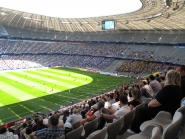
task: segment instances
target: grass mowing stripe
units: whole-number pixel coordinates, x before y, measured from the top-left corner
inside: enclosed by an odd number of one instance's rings
[[[22,103],[15,105],[15,107],[8,107],[8,110],[13,113],[15,113],[13,114],[17,116],[17,117],[21,118],[22,113],[34,113],[32,112],[33,110],[34,109],[31,110],[27,108],[22,105],[20,104]],[[7,117],[6,119],[8,119]],[[24,116],[24,115],[23,114],[23,116]]]
[[[0,110],[1,116],[1,120],[3,123],[4,119],[6,119],[12,116],[12,115],[17,118],[20,118],[13,114],[15,113],[11,111],[9,107],[6,107],[2,110]],[[3,114],[2,115],[2,113],[3,113]],[[8,116],[7,117],[7,115],[8,115]]]
[[[19,106],[23,107],[24,108],[28,111],[33,113],[35,112],[31,109],[29,109],[28,105],[27,107],[24,105],[20,104]]]
[[[6,113],[10,113],[12,112],[8,111],[9,108],[13,108],[9,106],[18,107],[16,106],[20,104],[18,103],[14,105],[11,105],[13,104],[6,106],[4,106],[3,109],[1,107],[0,112],[1,113],[4,113],[0,116],[4,118],[0,118],[2,119],[7,118],[7,117]],[[5,112],[3,112],[3,111],[4,111]]]
[[[61,80],[66,83],[73,84],[77,85],[75,86],[80,86],[86,83],[86,82],[83,83],[79,82],[79,79],[73,78],[68,78],[67,76],[63,76],[54,74],[52,74],[49,72],[45,73],[44,71],[44,73],[40,71],[41,72],[36,72],[38,73],[36,74],[41,73],[39,74],[50,79],[60,80],[59,81]]]
[[[74,72],[71,70],[72,71],[68,71],[68,68],[66,71],[66,68],[50,68],[52,69],[52,73],[53,72],[64,75],[65,77],[65,75],[69,76],[69,73],[71,77],[77,77],[84,78],[89,77],[89,75],[85,75],[82,73],[83,74]],[[46,71],[49,69],[41,69],[41,71]]]
[[[17,81],[13,82],[12,82],[15,87],[20,89],[21,90],[27,90],[24,92],[26,92],[37,97],[43,96],[47,94],[50,94],[49,90],[51,90],[52,89],[48,87],[48,91],[46,91],[46,90],[43,86],[43,90],[42,88],[35,87],[36,85],[36,83],[29,80],[27,80],[23,78],[18,77],[14,75],[11,75],[14,73],[7,73],[5,74],[7,78],[8,77],[10,78],[6,80],[10,80],[11,83],[11,79],[17,80]],[[46,94],[43,94],[44,90]],[[17,78],[18,78],[19,78],[18,81]]]
[[[7,116],[4,118],[0,120],[2,121],[0,123],[3,122],[2,120],[13,119],[11,118],[15,119],[15,117],[19,116],[17,117],[23,116],[21,117],[26,116],[31,112],[27,111],[28,112],[23,111],[22,113],[16,114],[18,116],[13,115],[15,116],[11,116],[7,117]],[[43,109],[48,109],[46,110],[51,111],[53,110],[49,108],[51,108],[51,105],[37,105],[37,107],[34,107],[36,108],[32,110],[35,112],[37,112]],[[9,111],[10,112],[9,115],[12,115],[12,111]],[[19,107],[19,105],[14,106],[17,107]],[[0,113],[2,113],[3,113],[3,111],[1,112],[1,111],[0,109]],[[6,111],[8,111],[8,108],[7,109]],[[57,105],[52,105],[55,106]]]
[[[10,112],[5,114],[9,115],[7,118],[7,116],[3,118],[1,118],[1,120],[0,124],[3,124],[3,121],[8,120],[10,121],[12,119],[13,121],[13,119],[21,117],[26,116],[30,113],[30,111],[26,111],[25,113],[25,111],[20,113],[16,113],[13,111],[9,109],[6,110],[7,113],[7,111]],[[39,110],[43,109],[41,108],[37,109],[33,109],[33,111]],[[1,114],[1,110],[0,112]],[[19,107],[19,106],[18,105],[18,107]],[[3,111],[2,110],[2,112],[3,112]],[[12,116],[12,115],[13,115],[14,116]],[[10,116],[10,115],[11,115],[11,116]]]
[[[9,112],[10,111],[15,115],[17,116],[15,117],[21,118],[21,115],[20,117],[19,112],[23,111],[22,107],[18,106],[17,108],[13,107],[14,108],[8,108]],[[24,110],[25,112],[25,109]]]
[[[32,73],[36,73],[43,76],[47,78],[49,78],[53,79],[54,78],[54,79],[58,80],[62,80],[63,82],[71,84],[76,84],[74,85],[79,86],[85,83],[80,83],[76,81],[75,80],[75,76],[74,78],[68,77],[69,75],[64,76],[60,76],[62,75],[58,73],[58,75],[54,74],[54,76],[52,76],[51,77],[50,72],[52,72],[53,69],[48,69],[47,71],[49,72],[46,73],[42,71],[40,71],[34,72],[36,71],[31,71]],[[56,78],[53,77],[58,77]]]
[[[68,75],[64,74],[66,75],[59,73],[61,72],[56,72],[52,70],[46,70],[42,71],[43,74],[52,75],[50,76],[54,77],[52,76],[57,77],[60,79],[64,80],[65,79],[67,81],[74,81],[75,78],[78,82],[85,84],[88,82],[92,82],[93,79],[91,77],[87,76],[86,75],[84,79],[84,76],[83,78],[78,76],[77,78],[75,77],[71,77],[67,74]],[[74,75],[76,74],[77,75],[75,72]]]
[[[46,81],[46,82],[50,82],[54,84],[56,84],[58,81],[59,85],[62,84],[65,86],[69,87],[70,88],[74,88],[80,86],[78,85],[77,85],[73,82],[72,81],[70,85],[70,83],[66,83],[66,82],[60,80],[60,81],[49,78],[47,78],[49,77],[45,75],[40,73],[37,73],[33,71],[23,71],[30,74],[28,75],[34,77],[35,75],[35,74],[39,76],[38,78],[39,78]]]
[[[11,95],[12,95],[18,99],[22,101],[23,101],[36,98],[36,97],[25,92],[19,89],[12,86],[13,85],[7,84],[5,83],[0,81],[0,88],[5,92]]]
[[[37,104],[35,101],[36,100],[29,101],[29,104],[29,105],[24,104],[26,103],[25,101],[23,105],[18,105],[20,106],[26,106],[25,110],[26,109],[28,109],[28,113],[27,111],[26,113],[24,109],[24,113],[20,112],[19,111],[16,117],[20,118],[18,117],[20,116],[24,116],[25,113],[25,115],[32,111],[29,109],[30,105],[31,105],[32,107],[34,103],[35,106],[36,107],[31,109],[34,111],[44,108],[45,109],[51,110],[50,107],[53,106],[59,106],[60,104],[60,103],[54,103],[56,104],[50,103],[53,105],[49,105],[47,104],[49,103],[44,100],[43,99],[42,103],[43,101],[47,103],[44,103],[46,104],[40,103],[41,101],[40,102],[41,98],[40,100],[39,98],[39,103]],[[68,102],[72,102],[70,101],[74,98],[72,97],[66,97],[71,99],[67,100],[65,96],[65,103],[67,101]],[[54,98],[56,99],[52,99],[55,101],[53,102],[56,102],[57,99],[61,99],[57,97],[54,97],[58,95],[55,95],[55,96],[52,97]],[[10,118],[5,118],[7,117],[3,118],[4,121],[6,119],[7,120]],[[8,108],[12,108],[10,110],[15,113],[15,112],[11,110],[13,108],[10,107]],[[47,97],[50,98],[51,100],[52,96],[49,96],[51,97]],[[34,109],[37,108],[40,107],[42,107],[38,109]],[[32,101],[33,103],[33,104],[30,104]],[[13,107],[17,107],[17,105],[15,106]],[[37,105],[39,104],[41,105]],[[6,111],[7,113],[7,110]]]
[[[19,82],[25,84],[27,86],[32,88],[33,91],[34,89],[38,91],[35,92],[39,92],[39,90],[42,97],[44,91],[45,93],[50,94],[55,93],[60,91],[60,90],[47,86],[30,80],[28,80],[20,76],[19,75],[21,74],[13,73],[7,73],[7,75],[9,78],[16,79],[18,75],[19,77]],[[52,88],[52,93],[51,91]]]
[[[25,74],[26,73],[20,72],[16,73],[18,72],[12,72],[10,73],[9,71],[9,74],[15,75],[21,77],[22,78],[26,78],[26,80],[29,80],[44,86],[44,89],[42,91],[44,90],[45,92],[46,87],[50,87],[46,89],[51,90],[52,86],[53,87],[58,90],[63,91],[64,90],[68,90],[68,87],[57,84],[58,82],[57,80],[55,84],[48,82],[47,84],[45,80],[44,80],[39,79],[39,80],[36,78],[31,76],[30,77],[28,73],[26,77]],[[33,88],[34,83],[32,86]],[[41,88],[43,88],[42,86]]]
[[[65,76],[61,76],[54,74],[54,77],[53,74],[50,78],[57,80],[61,80],[66,83],[73,84],[80,86],[85,85],[83,84],[87,84],[87,81],[84,81],[80,78],[69,78]],[[92,82],[94,80],[89,77],[89,79],[88,83]]]
[[[0,104],[1,102],[0,107],[5,105],[19,102],[21,101],[15,97],[11,94],[9,94],[1,89],[0,90],[0,97],[1,95],[0,100]]]
[[[1,124],[3,124],[4,119],[5,120],[9,120],[13,119],[12,120],[16,118],[20,118],[20,116],[26,116],[31,113],[35,112],[39,110],[42,110],[43,108],[47,109],[51,111],[50,107],[59,105],[58,103],[54,104],[49,102],[46,102],[44,99],[41,104],[41,99],[37,100],[39,99],[35,99],[33,100],[32,100],[28,102],[21,102],[21,104],[15,104],[11,107],[12,106],[8,106],[9,109],[5,109],[5,106],[2,111],[1,113],[1,108],[0,111],[1,114],[2,112],[4,115],[5,116],[1,115],[1,119],[2,119],[0,123]],[[17,111],[16,112],[17,108],[12,108],[15,107],[19,107],[20,110],[20,106],[21,107],[25,108],[25,110]],[[10,117],[10,115],[13,115],[16,114],[16,116]],[[38,100],[38,103],[35,101]],[[8,117],[7,119],[7,115],[9,115]],[[43,103],[44,102],[46,103]],[[48,105],[49,104],[51,105]],[[33,107],[34,106],[36,107]],[[12,110],[13,109],[15,110]]]

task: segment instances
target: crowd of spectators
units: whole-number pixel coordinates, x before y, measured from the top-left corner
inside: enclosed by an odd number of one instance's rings
[[[116,59],[112,58],[96,57],[92,56],[66,55],[13,55],[11,56],[5,56],[0,58],[0,70],[24,69],[30,68],[47,67],[62,66],[77,67],[90,68],[103,70],[110,65]],[[122,59],[123,63],[120,67],[119,66],[115,72],[119,74],[126,75],[131,77],[135,77],[142,76],[156,72],[160,72],[165,70],[168,65],[163,63],[156,63],[143,61],[129,60],[123,60]]]
[[[22,41],[16,42],[18,41],[0,41],[0,52],[3,53],[60,53],[71,54],[90,55],[109,56],[121,56],[121,53],[125,51],[127,47],[128,46],[124,46],[124,44],[106,43],[79,43],[73,44],[49,42],[37,42],[25,41],[27,42]]]
[[[161,72],[165,70],[169,65],[162,63],[156,63],[145,61],[128,60],[124,60],[122,65],[116,70],[120,73],[121,73],[125,74],[129,76],[136,77],[142,75],[140,76],[144,75],[149,74],[160,71]],[[177,66],[171,66],[175,68]]]
[[[152,51],[148,52],[150,51],[135,51],[134,50],[130,51],[130,53],[126,56],[129,58],[135,58],[149,60],[149,59],[152,60],[154,59],[150,56],[153,56],[154,52]]]
[[[0,60],[0,70],[19,69],[31,68],[44,67],[64,66],[76,67],[80,67],[95,68],[102,69],[110,65],[114,59],[112,58],[107,58],[88,56],[79,56],[61,55],[18,55],[14,56],[10,56],[2,57]]]
[[[131,58],[135,60],[122,60],[123,64],[119,67],[118,67],[116,71],[118,74],[122,74],[133,77],[141,76],[152,73],[158,71],[163,71],[166,67],[166,63],[157,63],[151,62],[154,60],[169,61],[170,59],[174,61],[176,59],[178,64],[178,57],[174,57],[170,54],[170,58],[164,58],[162,51],[160,54],[158,53],[159,46],[152,46],[152,48],[140,45],[137,46],[133,45],[122,44],[112,43],[95,43],[91,42],[87,43],[64,43],[50,42],[28,41],[6,41],[0,40],[0,53],[13,53],[17,55],[1,55],[0,62],[0,70],[29,68],[61,66],[80,67],[99,69],[102,70],[109,66],[112,62],[117,59],[110,57],[118,57]],[[168,47],[162,47],[165,51]],[[109,58],[105,58],[104,56],[109,56]],[[175,54],[174,54],[174,56],[180,56]],[[141,60],[145,61],[138,61],[137,59]],[[173,48],[169,49],[173,51]],[[61,54],[55,54],[57,53],[63,53]],[[174,51],[173,53],[178,52]],[[30,54],[23,54],[28,53]]]
[[[47,54],[56,53],[68,54],[85,55],[102,56],[119,57],[130,58],[148,60],[156,60],[169,62],[169,61],[178,63],[183,60],[182,59],[180,55],[182,55],[182,51],[173,49],[173,46],[160,46],[165,53],[160,52],[159,51],[159,46],[155,46],[149,47],[151,46],[135,45],[122,44],[112,43],[96,43],[92,42],[86,43],[69,43],[51,42],[29,41],[8,41],[0,40],[0,53],[6,53],[4,54],[11,53],[19,54],[24,53],[43,53]],[[167,53],[169,49],[169,56]]]

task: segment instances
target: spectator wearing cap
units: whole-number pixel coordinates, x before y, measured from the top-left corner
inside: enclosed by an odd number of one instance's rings
[[[80,125],[84,125],[85,123],[93,120],[100,117],[100,114],[98,110],[100,110],[98,109],[102,107],[102,104],[104,108],[104,103],[105,102],[101,101],[97,104],[99,105],[95,104],[93,105],[91,109],[93,109],[94,113],[90,116],[87,115],[86,118],[80,121]]]
[[[49,121],[50,123],[50,127],[42,129],[43,130],[37,130],[37,131],[30,134],[31,138],[32,137],[36,136],[37,138],[46,139],[54,139],[58,138],[63,135],[65,134],[64,131],[64,130],[63,126],[58,126],[59,122],[59,116],[56,114],[54,114],[50,117]]]
[[[149,86],[152,88],[152,89],[154,93],[155,94],[151,97],[155,98],[156,95],[162,88],[161,84],[157,81],[153,75],[151,75],[149,76],[150,82]]]

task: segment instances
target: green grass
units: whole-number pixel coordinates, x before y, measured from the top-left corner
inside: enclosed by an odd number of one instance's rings
[[[71,101],[78,102],[83,101],[93,96],[95,96],[112,89],[124,82],[128,82],[133,79],[122,77],[117,77],[84,71],[67,68],[43,68],[41,69],[23,70],[17,71],[1,72],[0,75],[0,125],[32,114],[35,112],[47,112],[53,110],[57,110],[62,105],[70,105]]]

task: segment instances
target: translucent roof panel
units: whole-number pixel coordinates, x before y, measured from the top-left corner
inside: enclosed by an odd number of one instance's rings
[[[139,10],[142,6],[142,4],[140,0],[0,0],[1,5],[0,6],[6,8],[25,12],[42,15],[53,17],[62,18],[82,18],[95,17],[106,16],[123,14],[133,12]]]

